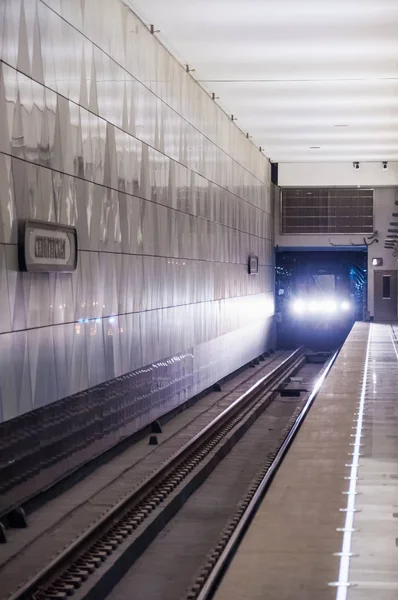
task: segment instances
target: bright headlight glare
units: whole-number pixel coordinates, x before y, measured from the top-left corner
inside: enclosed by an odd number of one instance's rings
[[[333,300],[326,300],[323,305],[324,309],[325,312],[332,313],[336,312],[337,308],[337,305],[335,301]]]
[[[304,301],[300,300],[295,300],[292,305],[292,307],[293,311],[297,314],[301,314],[305,311],[306,307]]]
[[[320,304],[315,301],[310,301],[308,307],[310,312],[318,312],[320,308]]]
[[[308,300],[301,298],[292,301],[290,308],[293,313],[297,315],[301,315],[306,314],[310,315],[315,313],[322,314],[334,314],[341,310],[345,312],[349,311],[351,308],[351,304],[348,300],[339,301],[333,298],[317,299],[308,299]]]

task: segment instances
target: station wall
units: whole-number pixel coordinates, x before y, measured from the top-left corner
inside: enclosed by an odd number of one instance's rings
[[[113,408],[119,401],[123,409],[113,425],[113,437],[127,435],[262,353],[271,342],[273,306],[273,219],[270,192],[270,163],[122,1],[116,0],[4,0],[0,7],[0,417],[10,435],[27,427],[23,416],[40,410],[36,426],[38,433],[49,406],[61,416],[71,397],[76,406],[90,405],[94,415],[98,393],[105,405],[103,384],[112,382]],[[22,273],[18,267],[18,222],[30,218],[77,226],[80,261],[76,273]],[[247,266],[249,254],[259,256],[259,275],[249,276]]]
[[[280,163],[278,166],[278,182],[281,187],[286,187],[290,186],[299,187],[313,186],[340,187],[360,186],[365,187],[389,187],[398,186],[398,161],[387,161],[387,169],[383,169],[383,161],[359,162],[359,168],[355,170],[352,162],[341,162],[327,163],[323,162],[303,163]]]

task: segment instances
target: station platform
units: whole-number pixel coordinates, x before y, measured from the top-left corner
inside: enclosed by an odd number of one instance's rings
[[[383,324],[356,323],[347,338],[309,413],[291,446],[222,581],[214,596],[215,600],[333,600],[391,600],[398,597],[398,326]]]

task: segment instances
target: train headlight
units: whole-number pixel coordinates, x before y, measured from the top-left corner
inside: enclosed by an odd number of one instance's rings
[[[304,313],[306,310],[306,303],[302,300],[298,299],[292,302],[292,310],[294,313],[299,315]]]
[[[324,301],[324,311],[328,313],[335,313],[337,309],[337,304],[335,300],[331,299]]]
[[[317,302],[313,300],[309,302],[308,306],[309,312],[314,313],[319,312],[321,308],[320,304]]]
[[[351,302],[344,300],[339,300],[330,296],[329,298],[311,298],[313,299],[300,298],[293,300],[290,305],[291,312],[297,316],[311,317],[313,315],[318,317],[322,315],[332,317],[342,312],[346,313],[351,310],[352,306]]]

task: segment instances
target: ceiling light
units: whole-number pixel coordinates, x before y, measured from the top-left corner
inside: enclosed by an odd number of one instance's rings
[[[308,148],[313,149],[319,149],[322,147],[318,146],[311,146]]]

